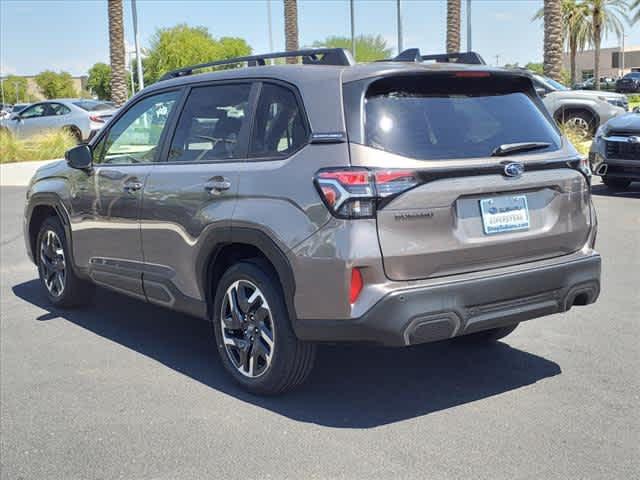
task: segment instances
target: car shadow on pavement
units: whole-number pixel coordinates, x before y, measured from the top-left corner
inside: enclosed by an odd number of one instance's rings
[[[593,185],[591,191],[593,195],[613,197],[626,198],[636,198],[640,199],[640,182],[634,182],[627,188],[623,190],[614,190],[607,187],[606,185],[602,184]]]
[[[213,342],[211,323],[131,299],[99,288],[94,306],[78,310],[56,310],[51,307],[36,279],[12,287],[17,297],[48,311],[33,321],[53,321],[63,319],[160,362],[168,367],[210,387],[242,400],[298,421],[338,428],[370,428],[424,415],[500,394],[562,373],[558,364],[500,342],[492,345],[474,346],[453,342],[443,342],[407,348],[389,348],[357,345],[321,346],[314,369],[306,383],[294,392],[278,397],[261,397],[248,394],[235,385],[224,371]]]

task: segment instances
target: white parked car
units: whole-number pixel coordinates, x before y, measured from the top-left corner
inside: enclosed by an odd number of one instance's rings
[[[98,131],[102,128],[107,120],[112,117],[117,109],[113,103],[88,99],[56,99],[35,103],[17,112],[12,112],[8,118],[0,119],[0,130],[8,132],[18,138],[25,138],[48,131],[61,129],[66,130],[73,134],[78,142],[88,141]]]

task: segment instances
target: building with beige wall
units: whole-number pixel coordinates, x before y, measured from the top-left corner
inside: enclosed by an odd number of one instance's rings
[[[624,69],[623,66],[622,49],[618,47],[601,49],[600,54],[600,77],[606,77],[617,78],[632,71],[640,71],[640,46],[625,47],[624,54]],[[579,82],[587,79],[593,77],[594,65],[594,50],[586,50],[577,54],[576,61],[576,77]],[[570,69],[570,56],[566,52],[563,57],[563,66],[568,72]]]

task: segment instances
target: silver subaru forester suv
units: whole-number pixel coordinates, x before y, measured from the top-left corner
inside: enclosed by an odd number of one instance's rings
[[[600,290],[600,257],[594,249],[597,218],[591,201],[589,170],[569,142],[563,138],[542,104],[527,73],[487,68],[474,53],[422,56],[414,48],[389,61],[357,65],[343,49],[318,49],[233,59],[177,70],[132,98],[90,143],[70,149],[65,160],[40,169],[30,183],[24,219],[26,244],[51,303],[62,308],[89,302],[95,284],[210,321],[223,366],[246,390],[263,394],[281,393],[303,382],[313,367],[317,342],[368,342],[392,346],[407,346],[457,337],[475,341],[494,341],[512,332],[520,322],[595,302]],[[268,65],[269,58],[298,57],[298,65]],[[247,67],[195,74],[198,69],[243,64]]]

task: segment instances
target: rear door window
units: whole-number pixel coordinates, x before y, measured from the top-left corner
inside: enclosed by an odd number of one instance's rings
[[[523,85],[517,80],[514,85],[503,85],[488,78],[461,78],[433,75],[431,76],[391,77],[375,83],[369,88],[365,97],[364,118],[364,143],[369,146],[396,154],[417,159],[432,160],[483,157],[490,156],[493,150],[503,144],[526,142],[544,142],[552,144],[546,150],[559,149],[560,137],[555,128],[523,89]]]
[[[308,133],[302,112],[295,95],[290,89],[280,85],[265,83],[262,87],[257,109],[250,150],[250,157],[285,157],[296,151],[306,143],[308,138]]]
[[[251,86],[251,83],[217,85],[198,87],[192,89],[181,113],[171,145],[168,162],[192,162],[234,160],[242,156],[242,149],[239,140],[243,129],[247,129],[247,111]]]

